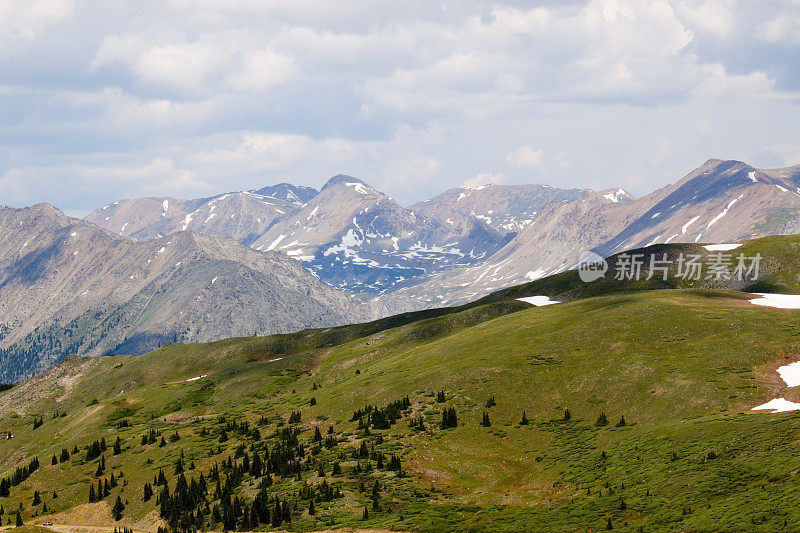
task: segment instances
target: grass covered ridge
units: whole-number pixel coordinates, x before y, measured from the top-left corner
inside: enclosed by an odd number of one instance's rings
[[[286,430],[297,428],[305,453],[298,472],[270,473],[270,478],[245,474],[231,494],[249,506],[261,492],[290,506],[290,519],[280,529],[313,530],[344,526],[429,531],[572,531],[612,527],[624,531],[797,530],[800,526],[800,495],[797,490],[799,418],[797,414],[752,413],[749,409],[778,395],[800,401],[792,389],[784,390],[774,368],[800,359],[800,330],[797,312],[751,306],[739,292],[686,289],[607,294],[538,309],[510,300],[475,306],[390,328],[347,333],[307,332],[296,338],[235,339],[202,345],[172,345],[147,355],[69,360],[48,373],[0,394],[0,431],[13,431],[15,439],[0,442],[0,467],[3,477],[35,456],[42,466],[1,500],[4,524],[21,503],[24,521],[41,521],[42,504],[32,505],[35,490],[62,523],[82,517],[112,525],[111,509],[118,495],[125,504],[120,523],[154,530],[159,522],[156,500],[142,501],[143,486],[162,470],[174,491],[179,461],[188,480],[231,458],[235,464],[281,448]],[[101,503],[86,503],[90,483],[96,484],[99,458],[86,461],[86,447],[101,437],[107,441],[105,480],[114,472],[118,484]],[[363,410],[367,405],[383,409],[408,397],[408,404],[395,423],[381,430]],[[454,408],[459,425],[443,430],[440,426],[444,410]],[[78,446],[79,453],[51,466],[51,457]],[[161,433],[153,445],[140,442],[151,430]],[[207,497],[210,512],[218,504],[212,486]],[[209,511],[204,526],[221,530]],[[121,453],[113,456],[111,444],[120,437]],[[322,496],[326,486],[339,492],[335,497]],[[225,429],[247,421],[247,431]],[[401,467],[388,465],[394,455]]]

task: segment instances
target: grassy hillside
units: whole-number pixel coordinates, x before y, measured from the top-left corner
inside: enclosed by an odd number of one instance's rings
[[[683,290],[636,290],[606,281],[580,285],[569,273],[520,287],[471,306],[406,315],[362,325],[192,345],[173,344],[146,355],[68,360],[45,374],[0,393],[0,434],[11,431],[15,438],[0,441],[0,479],[38,458],[39,467],[0,497],[2,523],[15,522],[18,508],[25,524],[48,521],[65,525],[135,526],[138,531],[153,531],[169,522],[174,529],[270,529],[310,531],[342,527],[416,531],[567,531],[612,528],[623,531],[800,531],[800,494],[798,490],[800,415],[753,412],[749,409],[778,396],[800,402],[800,393],[785,387],[775,368],[800,359],[800,312],[752,306],[743,292],[672,285]],[[765,258],[762,283],[785,291],[797,290],[796,237],[760,239],[735,252],[758,250]],[[536,309],[509,298],[538,293],[573,301]],[[89,504],[89,490],[113,475],[115,484],[101,500]],[[443,414],[453,409],[457,419],[455,427],[442,429]],[[182,476],[196,486],[174,497]],[[123,508],[119,522],[111,516],[118,496]],[[102,438],[107,446],[94,455],[90,446]],[[153,485],[153,497],[144,502],[145,484]],[[168,493],[156,482],[160,472],[167,481]],[[202,474],[207,490],[197,489]]]

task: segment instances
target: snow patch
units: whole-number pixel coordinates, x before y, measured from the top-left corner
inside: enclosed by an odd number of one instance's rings
[[[760,298],[748,300],[749,302],[755,305],[784,309],[800,309],[800,295],[767,293],[757,293],[760,297]]]
[[[702,246],[707,250],[710,251],[728,251],[733,250],[742,246],[742,243],[725,243],[721,244],[716,244]]]
[[[800,361],[782,366],[776,370],[788,387],[795,387],[800,386]]]
[[[617,191],[607,193],[602,196],[612,202],[618,203],[621,197],[627,196],[627,192],[622,189],[618,189]]]
[[[191,222],[193,217],[191,213],[190,214],[186,214],[182,225],[182,231],[186,231],[186,230]]]
[[[793,402],[791,402],[783,398],[776,398],[766,403],[751,409],[752,410],[772,410],[773,413],[793,411],[800,410],[800,404]]]
[[[686,223],[682,228],[682,234],[685,234],[690,226],[700,218],[700,216],[696,216]]]
[[[706,228],[707,230],[711,228],[716,222],[726,215],[731,207],[737,203],[737,201],[744,195],[732,200],[726,207],[722,212],[709,222]]]
[[[374,193],[375,191],[361,183],[356,182],[352,183],[346,183],[345,185],[349,187],[353,187],[355,191],[361,194],[367,195],[371,192]]]
[[[545,276],[546,272],[547,271],[540,268],[535,271],[530,271],[526,273],[524,277],[529,280],[532,281],[539,279]]]
[[[551,300],[548,296],[538,295],[537,296],[518,298],[517,301],[522,301],[533,305],[538,307],[543,306],[560,303],[562,302],[558,301]]]
[[[280,242],[287,236],[283,234],[281,234],[278,238],[273,241],[267,248],[267,251],[271,251],[275,249]]]

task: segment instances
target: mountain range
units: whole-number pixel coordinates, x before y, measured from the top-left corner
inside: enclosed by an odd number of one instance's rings
[[[800,305],[800,235],[747,240],[735,249],[748,257],[763,255],[765,267],[745,285],[686,280],[674,268],[657,280],[618,280],[608,277],[585,284],[574,269],[501,291],[467,305],[420,311],[364,323],[271,336],[227,339],[209,343],[174,343],[147,354],[68,358],[29,381],[0,388],[0,508],[4,524],[24,524],[18,531],[266,531],[476,531],[772,532],[800,530],[800,493],[797,489],[800,380],[797,370],[797,309]],[[669,243],[632,251],[637,254],[697,253],[713,264],[716,246]],[[752,290],[795,293],[758,297]],[[556,305],[534,306],[546,294]]]
[[[717,243],[800,231],[800,166],[771,170],[757,169],[742,162],[711,159],[676,183],[637,199],[619,187],[603,191],[557,188],[544,185],[494,185],[452,189],[432,199],[406,207],[357,178],[337,174],[319,190],[285,184],[197,199],[161,198],[125,199],[100,207],[80,221],[44,204],[22,209],[0,208],[0,381],[16,380],[41,372],[68,354],[142,353],[174,341],[189,342],[294,331],[311,327],[326,327],[415,310],[466,303],[500,290],[564,271],[576,264],[582,250],[593,249],[604,256],[642,246],[670,243]]]
[[[348,296],[325,285],[284,254],[257,251],[227,239],[184,231],[142,241],[116,235],[84,220],[70,218],[46,203],[22,209],[0,208],[0,358],[0,381],[17,380],[48,368],[68,354],[103,355],[114,353],[143,353],[170,342],[212,340],[222,337],[291,332],[303,327],[329,326],[368,318],[365,307]]]

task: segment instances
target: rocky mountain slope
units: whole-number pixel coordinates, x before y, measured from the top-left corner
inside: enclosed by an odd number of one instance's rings
[[[172,200],[179,215],[170,219],[157,198],[141,200],[152,213],[137,220],[117,207],[98,210],[88,218],[115,231],[126,226],[128,233],[142,239],[168,232],[167,220],[188,221],[187,229],[230,237],[260,250],[282,252],[298,260],[324,282],[339,289],[378,296],[377,308],[385,313],[465,302],[502,288],[561,271],[575,265],[582,250],[594,249],[602,255],[651,244],[678,242],[724,242],[751,237],[800,231],[800,167],[772,170],[755,169],[745,163],[712,159],[674,184],[636,200],[621,188],[602,191],[563,189],[539,185],[502,186],[498,185],[453,189],[431,199],[405,208],[357,178],[340,175],[329,180],[317,195],[315,190],[270,188],[221,196],[211,200]],[[244,196],[261,211],[254,214],[252,205],[245,206]],[[295,200],[294,205],[273,205],[282,200]],[[101,212],[113,211],[107,222]]]
[[[406,208],[361,180],[338,174],[328,181],[318,193],[313,189],[281,185],[240,193],[230,193],[209,199],[187,200],[152,198],[116,202],[92,212],[86,219],[105,228],[142,240],[158,237],[181,229],[235,239],[258,250],[282,252],[303,262],[304,266],[329,285],[353,292],[384,294],[404,285],[419,277],[480,264],[499,250],[519,231],[530,223],[537,212],[552,202],[561,203],[573,201],[581,192],[538,185],[494,186],[454,189],[434,199]]]
[[[261,235],[278,219],[292,213],[317,194],[315,189],[287,184],[281,184],[256,190],[223,194],[212,197],[190,200],[170,198],[146,198],[121,200],[97,209],[86,216],[86,220],[113,232],[140,240],[160,237],[176,231],[191,231],[236,240],[245,244],[251,243]]]
[[[183,231],[139,242],[112,234],[88,222],[68,217],[46,203],[23,209],[0,207],[0,382],[18,379],[46,369],[67,354],[102,355],[110,353],[142,353],[169,342],[210,340],[225,337],[296,331],[301,328],[337,325],[369,317],[363,305],[353,299],[322,284],[295,261],[281,254],[256,251],[233,241]]]
[[[477,218],[460,220],[457,225],[418,214],[412,209],[404,208],[392,199],[358,179],[341,175],[328,181],[318,195],[297,212],[279,221],[252,245],[257,249],[279,250],[302,260],[306,267],[332,286],[356,292],[385,293],[407,280],[423,275],[481,262],[504,244],[506,237]]]
[[[586,190],[574,203],[553,203],[538,213],[529,225],[483,264],[417,280],[417,285],[401,288],[391,296],[408,308],[465,303],[505,287],[516,285],[569,269],[578,262],[581,252],[592,249],[602,256],[649,245],[671,243],[726,243],[769,235],[795,233],[800,226],[800,166],[769,170],[757,169],[742,162],[711,159],[676,183],[635,200],[625,197],[620,202],[613,191],[594,192]]]
[[[584,286],[572,271],[530,283],[526,289],[568,290],[571,301],[536,308],[516,298],[537,293],[508,291],[469,306],[423,312],[372,323],[268,337],[230,339],[209,344],[172,344],[148,355],[68,359],[48,372],[0,393],[0,432],[15,435],[0,441],[0,480],[7,480],[0,501],[9,519],[32,524],[52,522],[58,532],[128,527],[154,533],[162,526],[173,530],[412,531],[795,531],[800,527],[800,494],[797,490],[799,416],[793,412],[771,412],[764,403],[800,410],[796,365],[797,311],[759,306],[753,295],[729,290],[677,289],[663,290],[624,282],[615,288],[600,281],[597,294],[576,294]],[[775,283],[790,270],[789,290],[798,291],[799,238],[774,237],[742,245],[746,252],[783,251],[772,272],[760,281]],[[664,249],[701,247],[669,244]]]

